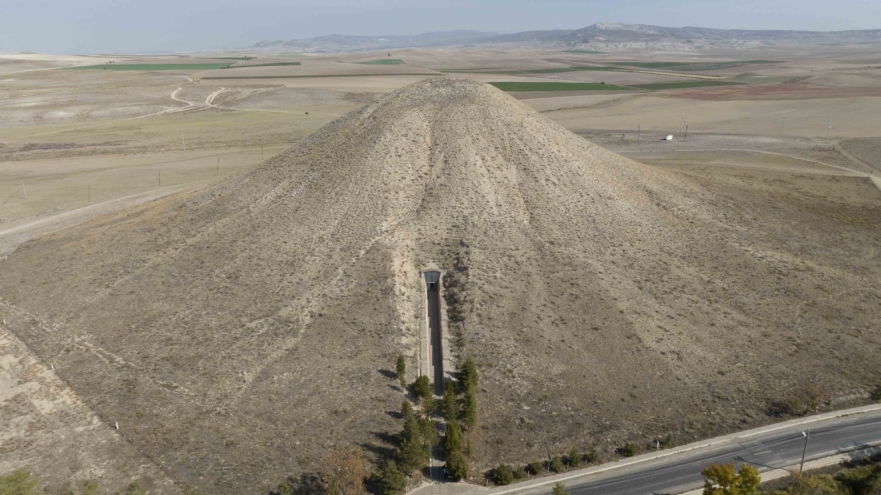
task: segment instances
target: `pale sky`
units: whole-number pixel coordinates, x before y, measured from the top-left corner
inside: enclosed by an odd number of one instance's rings
[[[414,34],[431,31],[461,29],[506,32],[546,29],[575,29],[602,21],[661,25],[674,27],[695,26],[717,28],[820,30],[881,29],[881,0],[632,0],[237,0],[0,0],[0,52],[28,51],[65,54],[82,53],[184,51],[225,48],[243,48],[265,39],[299,39],[331,34],[368,35]]]

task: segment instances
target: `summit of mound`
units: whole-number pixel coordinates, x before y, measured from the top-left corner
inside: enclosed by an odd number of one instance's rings
[[[416,356],[421,312],[420,269],[433,264],[444,270],[454,359],[472,354],[481,370],[479,426],[473,434],[477,469],[502,461],[524,461],[591,445],[609,452],[626,440],[642,440],[671,430],[682,439],[764,421],[770,399],[809,394],[833,399],[864,393],[878,368],[879,289],[879,209],[859,212],[870,219],[855,226],[827,222],[829,213],[757,196],[745,205],[718,188],[627,160],[570,133],[495,88],[466,79],[436,78],[403,88],[341,118],[255,170],[204,191],[165,199],[22,245],[0,269],[0,306],[12,329],[102,417],[125,426],[119,432],[184,485],[213,493],[252,493],[272,487],[286,476],[314,469],[333,445],[359,444],[377,457],[390,453],[387,432],[397,431],[401,394],[385,374],[398,354]]]

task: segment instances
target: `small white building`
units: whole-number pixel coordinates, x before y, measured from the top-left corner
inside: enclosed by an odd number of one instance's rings
[[[666,135],[666,137],[662,139],[664,140],[667,141],[672,141],[673,139],[673,135]]]

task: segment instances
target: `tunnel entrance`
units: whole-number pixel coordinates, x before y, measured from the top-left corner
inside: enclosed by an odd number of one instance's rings
[[[442,339],[441,330],[441,313],[440,292],[441,274],[437,271],[424,271],[426,285],[426,289],[428,316],[428,321],[430,340],[430,350],[429,355],[435,392],[438,396],[443,394],[444,380]]]

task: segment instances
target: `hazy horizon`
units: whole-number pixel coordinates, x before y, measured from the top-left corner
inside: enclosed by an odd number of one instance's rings
[[[240,2],[194,0],[185,5],[167,0],[157,0],[148,4],[126,0],[85,0],[73,4],[56,0],[11,0],[0,15],[0,51],[12,52],[29,51],[44,53],[173,52],[245,48],[263,40],[300,39],[334,34],[371,36],[416,34],[435,31],[474,30],[503,33],[555,29],[577,29],[599,22],[660,25],[672,27],[693,26],[724,29],[761,29],[833,31],[881,28],[881,3],[865,0],[842,0],[831,12],[828,3],[817,0],[771,0],[763,2],[726,2],[718,0],[672,3],[659,0],[635,0],[624,4],[607,0],[489,0],[478,2],[457,1],[349,0],[301,1],[290,5],[276,0],[255,0],[245,5]]]

